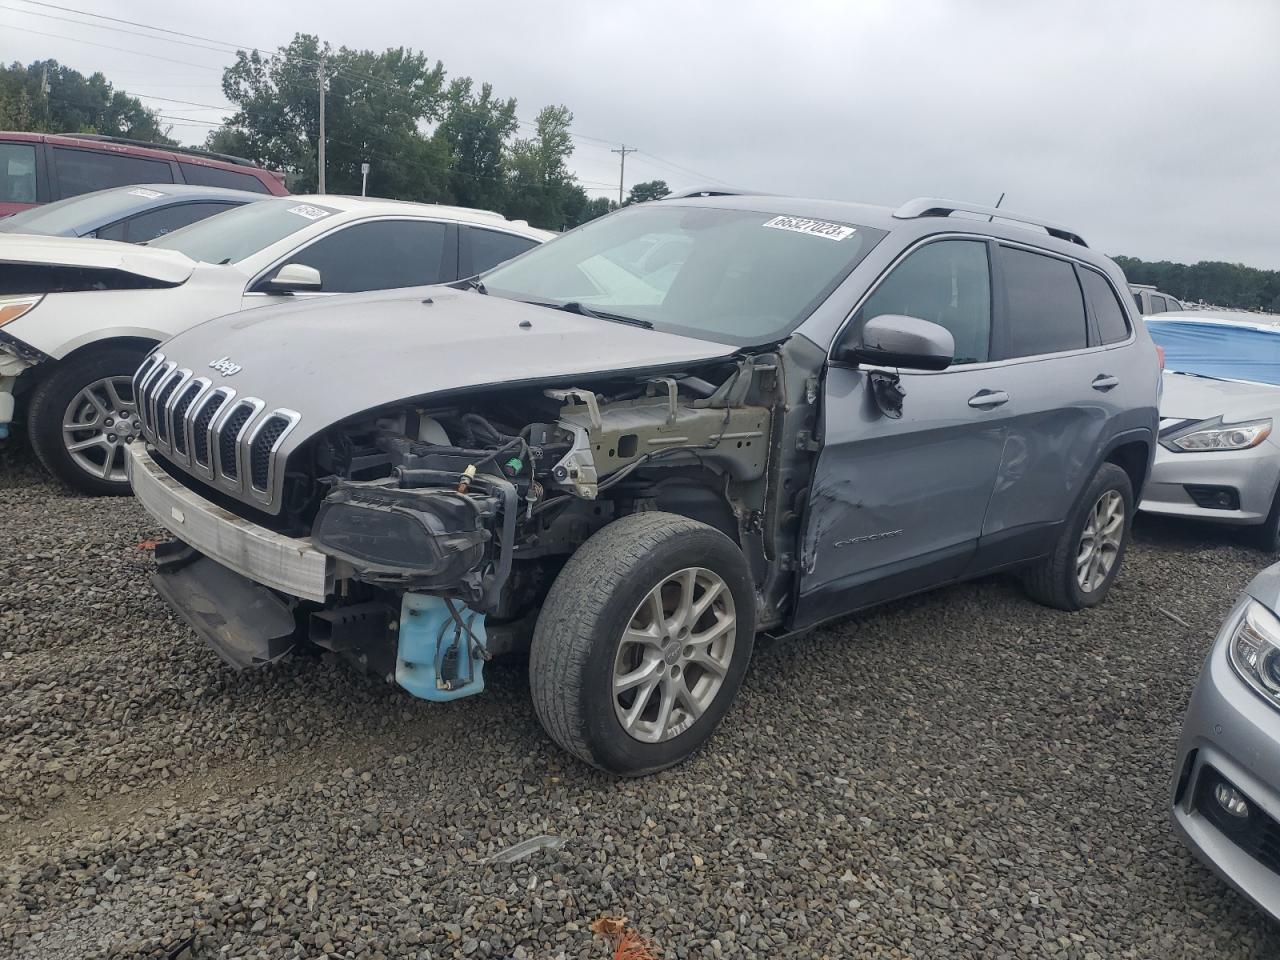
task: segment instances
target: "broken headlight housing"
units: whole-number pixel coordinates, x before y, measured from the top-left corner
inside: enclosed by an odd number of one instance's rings
[[[1226,425],[1219,419],[1202,422],[1162,440],[1165,447],[1175,452],[1194,453],[1250,449],[1263,442],[1270,434],[1272,427],[1271,418]]]
[[[1245,604],[1229,642],[1229,658],[1233,666],[1245,682],[1274,706],[1280,709],[1280,619],[1263,605],[1250,599]]]

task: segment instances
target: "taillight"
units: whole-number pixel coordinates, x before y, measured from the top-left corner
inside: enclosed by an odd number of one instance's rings
[[[1162,346],[1156,345],[1159,364],[1159,368],[1162,372],[1165,368],[1165,350]]]

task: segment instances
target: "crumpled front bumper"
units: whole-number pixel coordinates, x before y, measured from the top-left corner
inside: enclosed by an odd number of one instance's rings
[[[274,532],[231,513],[187,488],[172,477],[150,455],[142,442],[134,442],[127,447],[126,466],[135,496],[146,511],[177,538],[215,562],[267,588],[295,597],[322,603],[332,591],[335,560],[314,548],[308,538],[292,538]]]

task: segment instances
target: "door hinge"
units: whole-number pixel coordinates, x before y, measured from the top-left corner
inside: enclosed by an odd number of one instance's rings
[[[821,443],[813,437],[810,431],[806,430],[797,431],[796,438],[796,447],[797,451],[806,452],[818,452],[821,448]]]

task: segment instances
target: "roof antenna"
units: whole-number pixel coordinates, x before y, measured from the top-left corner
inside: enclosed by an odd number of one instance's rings
[[[1002,202],[1005,196],[1005,192],[1001,192],[1000,196],[995,205],[994,209],[1000,208]],[[989,217],[989,222],[993,222],[995,217],[994,215]]]

